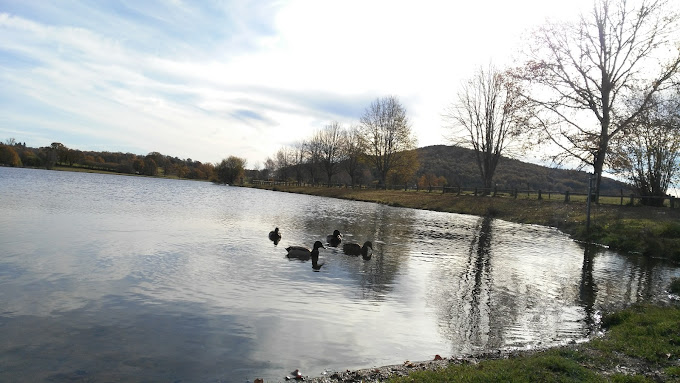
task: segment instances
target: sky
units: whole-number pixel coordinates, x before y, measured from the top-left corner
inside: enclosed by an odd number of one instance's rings
[[[405,108],[419,147],[450,143],[442,114],[455,98],[460,83],[480,67],[513,65],[528,31],[547,21],[574,17],[592,6],[592,0],[451,0],[445,1],[319,0],[263,1],[173,0],[86,1],[0,0],[0,142],[12,138],[36,148],[59,142],[72,149],[146,154],[155,151],[169,156],[215,163],[232,155],[247,159],[247,168],[259,168],[280,149],[306,139],[335,120],[345,128],[357,123],[369,104],[379,97],[396,96]]]

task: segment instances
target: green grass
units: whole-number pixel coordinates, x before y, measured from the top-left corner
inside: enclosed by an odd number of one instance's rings
[[[680,308],[676,307],[672,308],[645,305],[631,308],[608,316],[603,319],[603,326],[609,329],[606,339],[593,341],[592,346],[599,350],[609,353],[618,352],[631,357],[643,359],[649,363],[660,364],[666,363],[670,360],[678,360],[680,356]]]
[[[604,322],[608,332],[604,337],[582,345],[558,348],[525,355],[516,356],[505,359],[486,360],[476,364],[451,364],[448,368],[437,371],[424,371],[414,372],[405,377],[391,378],[390,382],[512,382],[644,382],[667,381],[680,381],[680,367],[678,363],[680,356],[680,307],[662,307],[645,305],[630,308],[605,317]],[[622,374],[617,372],[622,366],[630,374]],[[652,371],[654,377],[644,375],[648,371]]]
[[[508,359],[491,360],[482,362],[476,365],[450,365],[446,370],[415,372],[405,377],[401,377],[390,380],[390,382],[463,382],[467,383],[506,382],[599,382],[603,381],[596,373],[583,366],[579,363],[581,356],[577,353],[570,352],[566,350],[551,350],[542,353],[530,356]]]

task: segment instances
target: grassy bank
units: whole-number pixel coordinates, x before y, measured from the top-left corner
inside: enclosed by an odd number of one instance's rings
[[[680,263],[680,209],[656,208],[640,206],[594,205],[591,209],[591,230],[586,232],[586,206],[584,201],[572,201],[567,203],[556,199],[530,199],[431,193],[424,191],[385,190],[340,188],[284,186],[277,185],[273,187],[262,187],[272,190],[386,204],[392,206],[483,216],[488,215],[505,220],[520,223],[528,223],[556,227],[578,240],[600,243],[621,251],[642,253],[651,256],[668,258]]]
[[[588,343],[564,347],[523,355],[518,355],[475,363],[453,363],[441,370],[412,372],[408,376],[391,378],[390,382],[488,382],[492,381],[519,382],[680,382],[680,307],[636,306],[604,318],[604,322],[607,332],[605,336]]]

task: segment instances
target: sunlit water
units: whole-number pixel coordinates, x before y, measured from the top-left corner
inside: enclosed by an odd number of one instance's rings
[[[673,265],[581,246],[554,229],[473,217],[187,181],[21,169],[0,168],[0,381],[121,381],[244,382],[259,378],[278,382],[295,369],[316,377],[325,371],[370,367],[419,360],[516,347],[527,348],[547,346],[587,338],[597,326],[600,312],[643,300],[664,300],[668,281],[680,273]],[[321,249],[322,269],[315,271],[310,263],[287,259],[285,247],[322,240],[335,229],[342,231],[347,242],[373,241],[375,252],[371,260],[347,256],[335,248]],[[284,238],[276,246],[266,235],[279,226]]]

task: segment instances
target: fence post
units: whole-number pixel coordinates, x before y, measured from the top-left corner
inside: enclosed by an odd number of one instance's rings
[[[567,190],[565,193],[565,198],[564,202],[566,203],[570,201],[570,192]]]
[[[540,188],[538,191],[538,200],[542,200],[542,192]]]
[[[474,191],[474,196],[477,196],[478,192],[477,186]]]
[[[497,186],[494,186],[493,197],[496,197],[497,195]]]
[[[518,197],[518,190],[516,187],[514,190],[514,198],[517,199]]]
[[[634,194],[631,194],[630,197],[630,205],[633,206],[634,204]]]

